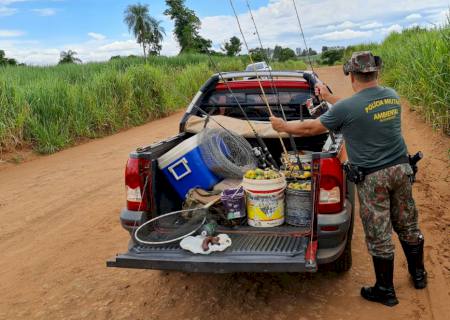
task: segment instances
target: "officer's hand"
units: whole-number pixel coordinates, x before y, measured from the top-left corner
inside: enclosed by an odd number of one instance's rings
[[[271,124],[273,129],[276,131],[280,132],[281,131],[285,131],[286,122],[282,119],[277,117],[271,116],[273,117],[270,117]]]
[[[332,93],[331,93],[326,85],[321,83],[317,83],[315,87],[315,95],[319,96],[322,99],[326,101],[330,101],[329,100],[332,95]]]

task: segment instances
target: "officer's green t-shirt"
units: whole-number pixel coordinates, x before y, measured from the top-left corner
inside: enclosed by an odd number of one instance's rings
[[[362,90],[349,98],[338,101],[331,109],[320,117],[320,121],[325,127],[331,131],[341,131],[344,137],[349,161],[353,164],[365,168],[371,168],[381,166],[389,163],[408,153],[401,131],[401,108],[398,94],[391,88],[377,86]]]

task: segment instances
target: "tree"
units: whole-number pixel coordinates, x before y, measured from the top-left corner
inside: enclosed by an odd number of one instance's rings
[[[328,65],[334,65],[336,61],[341,61],[343,57],[344,53],[344,49],[329,49],[326,51],[321,53],[321,62]]]
[[[75,51],[70,50],[66,51],[61,51],[60,56],[59,64],[78,63],[82,63],[82,60],[76,57],[77,53]]]
[[[151,22],[153,31],[148,36],[149,54],[154,55],[159,55],[160,52],[162,48],[161,42],[162,42],[164,36],[166,35],[164,27],[161,26],[162,21],[160,19],[159,21],[153,18],[151,18]]]
[[[235,36],[231,37],[233,38],[230,38],[229,42],[226,42],[223,47],[222,50],[225,51],[227,56],[236,56],[241,50],[242,44],[240,40],[240,39]]]
[[[284,62],[282,61],[287,61],[287,60],[295,58],[296,56],[295,52],[292,49],[288,48],[283,48],[281,52],[280,56],[278,60]]]
[[[7,58],[4,50],[0,50],[0,66],[13,65],[13,66],[17,65],[17,61],[15,59],[11,58]]]
[[[181,48],[180,53],[193,52],[205,52],[211,48],[212,44],[211,40],[205,39],[199,35],[199,31],[201,24],[200,19],[196,16],[194,11],[188,8],[184,4],[185,0],[165,0],[168,7],[163,13],[171,18],[170,19],[174,21],[174,34]]]
[[[250,49],[250,51],[252,58],[254,62],[268,61],[268,57],[267,50],[264,50],[260,48],[253,48],[255,49]]]
[[[148,54],[156,55],[160,53],[162,47],[161,43],[165,34],[165,30],[161,25],[161,21],[159,21],[149,15],[149,6],[138,3],[133,5],[129,5],[124,12],[124,21],[128,28],[133,34],[136,39],[137,43],[141,45],[143,50],[144,56],[145,59]]]
[[[282,48],[282,47],[277,45],[276,47],[275,45],[273,56],[274,59],[280,61],[284,61],[295,58],[296,56],[295,52],[292,49],[288,48]]]

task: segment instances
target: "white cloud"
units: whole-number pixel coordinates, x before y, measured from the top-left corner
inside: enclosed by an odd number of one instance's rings
[[[372,29],[379,28],[383,26],[384,25],[378,22],[371,22],[360,26],[360,29],[365,29],[363,30]]]
[[[40,8],[38,9],[31,9],[31,11],[36,13],[41,16],[52,16],[56,14],[57,10],[53,8]]]
[[[432,11],[424,18],[425,22],[434,26],[436,25],[440,26],[447,22],[448,17],[449,13],[449,9],[448,8],[443,10],[438,10]]]
[[[312,39],[319,39],[327,41],[332,41],[347,40],[361,38],[366,38],[371,36],[373,32],[369,31],[357,31],[350,29],[346,29],[342,31],[335,31],[318,35],[313,36]]]
[[[0,29],[0,37],[17,37],[21,36],[25,34],[25,32],[20,30],[12,30]]]
[[[127,40],[125,41],[115,41],[111,43],[109,43],[99,47],[98,50],[103,52],[116,51],[114,52],[121,51],[127,51],[136,49],[140,48],[136,41],[132,40]]]
[[[329,30],[340,29],[347,29],[352,28],[358,26],[358,24],[348,20],[336,25],[330,25],[325,28]]]
[[[403,27],[398,24],[394,24],[386,28],[382,28],[378,30],[383,34],[387,35],[393,32],[401,32],[403,28]]]
[[[89,32],[88,35],[90,37],[94,39],[95,40],[100,41],[106,39],[106,36],[102,34],[93,32]]]
[[[404,20],[406,16],[421,12],[421,25],[426,22],[439,24],[444,21],[445,14],[448,10],[447,0],[356,0],[352,1],[344,0],[296,0],[308,44],[317,50],[324,45],[346,45],[369,41],[381,41],[389,32],[398,31],[415,21]],[[142,50],[132,37],[128,34],[119,34],[110,40],[105,38],[101,39],[90,36],[90,40],[82,43],[66,44],[58,48],[29,43],[27,44],[15,42],[6,47],[0,42],[0,47],[9,50],[9,55],[27,63],[42,64],[57,63],[60,50],[72,49],[78,52],[78,56],[84,61],[94,61],[107,60],[113,55],[142,55]],[[269,0],[267,5],[252,9],[264,47],[272,47],[276,44],[293,48],[304,47],[293,8],[292,0]],[[235,19],[230,8],[223,15],[202,17],[201,35],[214,41],[213,47],[218,49],[219,45],[233,36],[241,37]],[[165,24],[167,35],[163,42],[162,55],[173,55],[179,53],[179,47],[172,33],[173,23],[164,16],[158,18],[165,19]],[[248,12],[243,12],[239,17],[245,36],[251,48],[260,47]],[[28,0],[0,0],[0,7],[19,2],[23,2]],[[246,6],[239,1],[242,9]],[[30,56],[30,52],[37,53]]]
[[[410,21],[417,20],[422,18],[422,15],[418,13],[414,13],[412,14],[411,14],[405,17],[406,20]]]
[[[5,7],[0,7],[0,16],[10,16],[16,14],[18,11],[19,10],[15,8]]]
[[[399,17],[411,12],[420,12],[434,8],[447,9],[447,4],[442,0],[398,0],[394,1],[388,0],[357,0],[349,2],[348,0],[296,0],[307,41],[309,46],[319,48],[323,45],[324,37],[330,42],[335,41],[335,45],[352,44],[351,39],[358,39],[362,41],[381,41],[384,35],[369,31],[400,21]],[[268,5],[253,9],[253,14],[265,47],[272,47],[277,44],[294,48],[302,46],[298,25],[291,0],[269,0]],[[201,35],[209,39],[213,39],[215,45],[222,43],[233,36],[238,36],[242,41],[234,16],[230,15],[212,16],[201,18],[202,24]],[[246,12],[238,15],[246,38],[251,48],[259,46],[249,14]],[[357,26],[363,27],[358,31]],[[327,33],[324,31],[337,31]],[[243,52],[247,51],[243,47]]]

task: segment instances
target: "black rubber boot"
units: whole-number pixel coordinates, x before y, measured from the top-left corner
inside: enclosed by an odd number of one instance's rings
[[[424,289],[427,285],[427,273],[424,267],[424,257],[423,252],[424,244],[424,240],[423,236],[420,236],[418,244],[411,244],[404,241],[400,241],[404,251],[407,260],[408,266],[408,270],[411,276],[413,282],[416,289]]]
[[[399,303],[396,296],[393,284],[393,278],[394,262],[393,258],[389,259],[378,257],[373,256],[373,261],[376,277],[376,284],[372,287],[365,287],[361,288],[361,296],[369,301],[378,302],[385,305],[390,307],[394,306]]]

